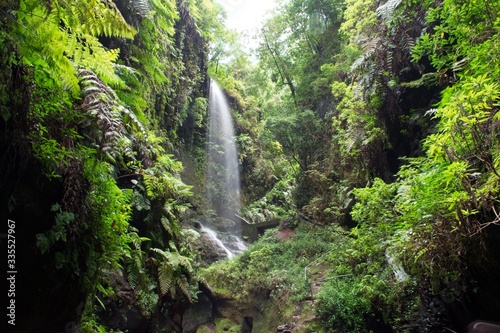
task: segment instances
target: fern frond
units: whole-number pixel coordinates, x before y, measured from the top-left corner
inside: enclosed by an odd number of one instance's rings
[[[135,115],[135,114],[128,109],[121,105],[118,105],[118,108],[123,118],[124,124],[131,123],[131,126],[134,131],[140,131],[143,136],[143,138],[147,138],[147,133],[143,125],[142,124]]]
[[[127,128],[123,121],[125,117],[127,121],[134,120],[136,129],[137,128],[146,136],[146,132],[138,120],[134,117],[132,113],[120,104],[116,93],[95,74],[91,70],[80,67],[78,76],[80,77],[82,89],[82,94],[84,98],[81,108],[92,118],[95,119],[97,126],[100,131],[94,135],[94,139],[99,143],[99,151],[115,164],[117,156],[126,156],[131,159],[135,158],[133,153],[131,140],[127,136],[127,134],[133,133],[134,128]]]
[[[132,7],[136,12],[138,14],[142,16],[148,16],[151,14],[152,10],[148,0],[133,0],[132,3]]]
[[[67,28],[71,29],[76,34],[84,34],[94,36],[119,37],[132,39],[136,32],[125,20],[116,6],[112,1],[108,1],[104,2],[100,0],[61,0],[53,2],[54,11]]]
[[[142,251],[133,250],[131,254],[130,259],[126,261],[125,267],[126,271],[127,280],[132,288],[136,289],[135,288],[139,286],[141,281],[141,278],[145,273],[143,269]]]
[[[161,294],[163,295],[167,294],[170,290],[172,286],[174,278],[174,271],[172,267],[172,266],[165,262],[162,262],[158,268],[158,280]]]
[[[37,69],[45,72],[54,82],[65,88],[75,96],[79,95],[80,89],[78,82],[76,67],[81,66],[92,69],[96,73],[107,83],[119,87],[124,87],[124,83],[116,73],[114,63],[118,57],[119,50],[106,50],[97,38],[101,36],[128,38],[133,38],[135,31],[123,18],[121,14],[112,1],[104,2],[97,0],[60,0],[50,2],[50,7],[34,2],[30,5],[29,10],[18,12],[18,24],[14,26],[13,32],[18,42],[18,51],[24,63],[28,65],[36,65]]]
[[[172,234],[172,231],[170,225],[170,221],[164,216],[162,216],[160,220],[163,227],[168,234]]]
[[[177,279],[177,284],[179,288],[190,302],[192,302],[191,296],[189,292],[189,283],[186,277],[185,276],[181,276],[181,277]]]
[[[150,0],[150,4],[157,13],[155,16],[155,24],[169,35],[173,35],[175,32],[174,28],[175,22],[179,17],[175,0]]]
[[[379,6],[376,10],[376,14],[384,20],[386,21],[390,21],[394,18],[394,13],[397,8],[402,2],[402,0],[389,0],[383,5]]]
[[[362,45],[363,50],[366,58],[372,55],[377,49],[381,41],[381,39],[380,37],[376,37],[374,38],[369,38],[364,41]]]

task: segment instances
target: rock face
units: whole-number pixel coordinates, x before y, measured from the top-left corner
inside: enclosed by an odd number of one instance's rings
[[[222,260],[228,257],[228,253],[226,249],[211,235],[204,230],[202,225],[199,221],[195,221],[191,223],[199,236],[193,243],[194,247],[198,252],[200,256],[202,266],[207,266],[217,261]]]
[[[238,230],[237,223],[227,219],[205,215],[198,215],[194,211],[184,217],[183,228],[198,235],[190,242],[199,253],[202,267],[205,267],[217,261],[232,257],[236,254],[245,250],[247,246],[238,235]]]
[[[184,313],[182,323],[183,333],[196,333],[199,327],[209,323],[213,320],[213,307],[212,303],[206,295],[202,294],[198,298],[198,302],[194,304]]]

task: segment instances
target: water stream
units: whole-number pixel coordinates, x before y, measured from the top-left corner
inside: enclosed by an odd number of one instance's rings
[[[232,114],[227,99],[223,91],[213,79],[210,86],[208,116],[207,155],[206,203],[208,208],[215,212],[217,216],[228,221],[233,221],[231,227],[226,230],[223,235],[217,232],[219,226],[211,225],[207,232],[213,232],[212,236],[216,237],[227,251],[231,253],[228,257],[245,249],[245,245],[241,239],[241,229],[235,219],[235,214],[239,214],[240,204],[240,180],[238,159]]]
[[[201,228],[201,232],[207,235],[208,238],[216,244],[219,248],[223,249],[226,254],[227,258],[231,258],[234,257],[234,253],[226,247],[224,243],[220,240],[216,232],[213,230],[209,228],[202,226]]]

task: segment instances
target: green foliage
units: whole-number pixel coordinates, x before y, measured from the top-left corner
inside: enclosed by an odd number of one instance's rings
[[[353,219],[364,223],[368,223],[373,226],[390,225],[393,221],[395,213],[391,206],[393,205],[394,196],[397,189],[397,184],[385,184],[381,179],[376,178],[371,187],[362,188],[353,190],[353,193],[360,202],[355,205],[351,213]]]
[[[304,270],[308,264],[318,258],[330,248],[332,243],[343,236],[342,230],[334,227],[320,232],[316,229],[302,226],[288,239],[281,240],[277,236],[277,231],[268,232],[256,242],[246,251],[234,260],[219,262],[202,271],[202,277],[219,293],[225,297],[230,297],[242,304],[252,301],[252,298],[259,299],[266,299],[270,295],[273,300],[284,303],[278,306],[281,310],[286,306],[290,305],[290,301],[297,302],[306,297],[309,290],[304,279]]]
[[[47,262],[57,269],[54,276],[61,273],[80,297],[88,297],[82,325],[84,331],[99,332],[110,331],[101,324],[96,312],[108,301],[137,306],[146,317],[151,317],[163,296],[173,300],[195,299],[191,246],[185,242],[179,219],[187,207],[186,200],[193,193],[178,177],[183,165],[165,151],[173,149],[176,132],[182,120],[181,110],[192,107],[197,132],[202,130],[206,100],[201,94],[207,45],[201,35],[210,36],[220,24],[215,22],[218,11],[211,1],[188,2],[168,0],[120,1],[85,0],[69,1],[44,1],[21,0],[0,4],[0,45],[4,52],[0,57],[0,113],[6,129],[31,146],[32,151],[15,150],[15,154],[23,154],[21,164],[29,160],[31,165],[38,167],[58,184],[53,192],[60,189],[61,202],[53,206],[53,224],[36,236],[37,245]],[[129,297],[117,292],[121,288],[122,276],[134,291]],[[169,243],[169,249],[163,252],[150,249]],[[211,17],[202,15],[206,9],[212,10]],[[156,265],[157,270],[148,269],[146,263]],[[40,163],[31,163],[31,152]],[[150,239],[141,236],[142,232],[153,235]],[[173,271],[169,288],[169,282],[169,268]],[[109,276],[118,277],[119,283]],[[147,258],[152,251],[155,257]]]
[[[428,151],[428,155],[437,159],[449,159],[452,163],[455,159],[464,160],[470,159],[475,156],[489,167],[491,171],[496,172],[494,166],[487,156],[492,154],[491,148],[497,148],[490,146],[488,137],[495,134],[490,129],[497,120],[496,114],[500,95],[499,85],[490,78],[488,73],[480,76],[463,78],[460,83],[444,91],[442,100],[435,116],[439,119],[439,132],[428,137],[425,144]]]
[[[266,126],[273,136],[281,145],[285,154],[297,163],[302,171],[307,170],[309,165],[314,162],[317,158],[316,154],[319,154],[319,148],[322,139],[320,130],[321,126],[320,119],[311,111],[307,110],[302,112],[296,112],[287,117],[279,117],[267,119]]]
[[[375,228],[397,252],[400,260],[405,262],[406,268],[419,277],[427,276],[434,281],[446,280],[455,274],[458,268],[458,254],[462,246],[460,242],[461,234],[459,230],[459,220],[473,213],[467,211],[463,205],[468,196],[462,185],[466,172],[466,165],[462,163],[455,163],[438,165],[425,159],[412,159],[409,164],[401,169],[397,183],[386,184],[379,179],[374,180],[373,187],[353,190],[359,202],[355,205],[352,214],[353,218],[364,225],[362,229],[369,228]],[[430,237],[435,238],[446,239],[448,248],[442,248],[442,244],[429,242]],[[407,237],[411,233],[411,238]],[[447,229],[449,225],[451,230]]]
[[[334,98],[338,101],[336,108],[339,113],[338,117],[334,117],[332,121],[333,135],[334,144],[344,165],[350,165],[351,171],[354,180],[362,179],[367,177],[362,173],[368,170],[374,170],[373,165],[380,157],[375,157],[376,153],[380,152],[384,147],[388,145],[384,128],[377,117],[374,108],[370,106],[367,100],[357,92],[364,88],[355,84],[349,85],[342,82],[334,82],[332,85],[332,91]]]
[[[293,176],[290,172],[288,175],[276,183],[271,190],[267,192],[265,196],[245,207],[243,211],[243,215],[245,218],[253,223],[258,223],[273,220],[281,220],[293,215],[295,208],[293,195],[294,183]]]
[[[118,97],[114,91],[97,77],[92,71],[80,67],[78,75],[81,81],[83,102],[81,107],[86,113],[87,119],[85,125],[90,126],[89,131],[89,135],[99,146],[99,154],[101,158],[106,159],[115,164],[120,160],[124,164],[124,156],[131,160],[135,159],[132,149],[132,133],[138,133],[143,140],[147,138],[147,134],[142,124],[133,113],[121,104]]]
[[[94,256],[92,264],[97,270],[118,268],[122,266],[122,256],[130,251],[130,238],[128,231],[131,211],[130,202],[132,190],[123,190],[118,187],[116,181],[112,176],[112,166],[105,162],[88,161],[85,166],[84,177],[88,179],[91,185],[91,190],[87,198],[87,203],[92,209],[92,214],[88,223],[92,234],[99,235],[99,243],[102,248],[102,253],[93,253]]]
[[[164,295],[168,293],[175,297],[177,290],[180,290],[187,299],[191,300],[191,294],[189,290],[189,281],[193,273],[193,270],[190,259],[182,255],[177,251],[176,247],[171,245],[171,250],[163,250],[156,248],[150,249],[160,255],[160,259],[154,261],[158,265],[157,270],[160,295]]]
[[[144,266],[145,258],[145,254],[141,248],[142,242],[149,241],[149,239],[144,237],[139,236],[136,229],[131,226],[128,233],[130,250],[126,253],[124,258],[126,278],[130,285],[134,289],[139,288],[139,291],[143,292],[146,299],[147,297],[150,284],[149,277]]]
[[[217,43],[224,34],[225,28],[222,24],[223,18],[222,10],[220,4],[209,0],[196,0],[188,2],[190,13],[195,20],[200,33],[209,42],[217,41]]]
[[[71,92],[73,96],[78,96],[79,90],[76,66],[83,66],[96,72],[106,83],[118,86],[123,84],[122,80],[115,74],[114,63],[118,57],[118,50],[106,50],[97,38],[101,36],[127,38],[133,38],[135,31],[125,21],[112,2],[107,6],[99,0],[61,1],[51,1],[48,7],[35,1],[26,1],[22,0],[18,11],[16,11],[17,21],[13,26],[13,32],[17,39],[18,51],[23,64],[34,68],[41,73],[46,75],[52,86],[62,86]]]
[[[93,313],[93,314],[86,314],[82,320],[81,331],[84,333],[93,333],[97,332],[100,333],[104,333],[108,332],[107,328],[99,323],[99,318],[98,320],[97,314]]]
[[[194,126],[198,128],[203,128],[204,124],[205,117],[205,113],[207,109],[208,105],[208,102],[206,98],[200,97],[198,99],[197,97],[192,108],[192,112],[193,116]]]
[[[369,295],[364,295],[362,290],[367,287],[366,281],[356,283],[352,283],[349,278],[340,278],[328,283],[322,293],[319,299],[318,310],[319,315],[324,319],[324,327],[329,330],[339,330],[347,332],[365,332],[367,326],[366,321],[372,312]]]
[[[64,199],[73,195],[73,204],[54,205],[54,225],[36,237],[39,250],[53,260],[55,268],[69,270],[93,301],[96,294],[117,302],[117,293],[103,276],[109,271],[122,272],[135,295],[133,300],[147,318],[166,300],[194,300],[196,266],[191,242],[197,236],[181,230],[180,218],[192,189],[181,182],[182,164],[166,153],[179,143],[177,129],[182,122],[192,121],[193,130],[202,137],[207,103],[201,92],[208,49],[205,40],[214,42],[207,71],[225,87],[235,107],[241,163],[247,195],[246,219],[258,222],[289,217],[298,209],[324,228],[310,228],[301,220],[296,230],[271,231],[234,260],[216,263],[201,274],[222,296],[233,297],[245,308],[253,298],[272,300],[280,313],[311,295],[310,282],[323,283],[318,295],[319,331],[365,332],[382,323],[402,332],[419,306],[413,281],[442,295],[453,285],[465,283],[468,265],[475,259],[472,243],[480,243],[482,231],[498,222],[499,165],[498,122],[500,87],[494,79],[500,74],[499,2],[450,0],[437,1],[389,0],[378,7],[375,0],[294,0],[281,3],[280,10],[262,28],[258,63],[251,62],[236,34],[221,27],[222,11],[211,1],[140,0],[129,2],[125,19],[111,0],[41,1],[23,0],[15,11],[13,5],[1,5],[0,45],[5,51],[0,58],[0,114],[5,123],[24,117],[17,130],[27,134],[33,152],[49,177],[61,178]],[[394,183],[386,183],[376,176],[387,178],[384,152],[390,148],[391,124],[401,125],[401,99],[408,90],[431,89],[448,85],[435,108],[427,112],[438,126],[424,141],[422,157],[405,159]],[[418,11],[428,11],[426,31],[411,52],[414,61],[429,59],[433,69],[409,63],[410,49],[421,32]],[[90,304],[82,330],[105,331]],[[343,222],[353,204],[352,192],[358,201],[350,214],[357,224],[349,233],[331,224]],[[403,264],[411,279],[399,281],[387,256]],[[27,96],[26,115],[18,108],[20,96]],[[8,96],[15,84],[26,91]],[[370,186],[351,190],[368,182]],[[144,231],[150,239],[139,236]]]
[[[75,217],[74,213],[62,211],[60,205],[54,204],[51,210],[57,213],[55,219],[55,223],[50,230],[43,234],[36,234],[37,241],[37,245],[40,250],[42,254],[47,252],[53,245],[59,241],[67,242],[68,231],[72,223],[74,222]],[[61,263],[56,265],[57,268],[61,268]]]
[[[231,333],[237,333],[241,331],[241,325],[239,325],[225,318],[220,318],[216,319],[215,324],[216,329],[215,333],[222,333],[226,332]]]
[[[344,20],[339,30],[349,37],[351,43],[358,43],[363,38],[368,38],[373,37],[376,32],[377,22],[376,7],[378,2],[374,0],[346,0],[346,9],[344,13]]]
[[[171,155],[163,154],[158,159],[152,167],[145,169],[142,175],[144,182],[147,196],[151,199],[162,198],[184,198],[189,196],[192,194],[191,190],[192,186],[186,186],[175,174],[182,170],[182,164],[179,162],[174,160]]]
[[[418,60],[424,55],[428,56],[434,68],[442,73],[450,69],[460,69],[463,61],[467,62],[470,55],[474,58],[476,47],[484,43],[489,43],[493,42],[497,39],[495,27],[498,23],[497,17],[500,9],[498,2],[476,1],[472,2],[452,0],[445,0],[442,5],[430,9],[427,18],[427,22],[435,24],[432,31],[422,35],[417,44],[413,50],[413,59]],[[492,56],[485,53],[484,56]],[[487,40],[492,37],[491,41]]]
[[[152,9],[153,19],[155,26],[163,31],[166,35],[171,36],[175,33],[174,27],[175,21],[180,17],[176,9],[176,2],[173,0],[159,1],[161,0],[152,0],[148,2],[150,2]]]
[[[159,299],[159,295],[152,290],[148,292],[141,289],[137,293],[137,303],[143,315],[147,318],[151,318],[158,304]]]

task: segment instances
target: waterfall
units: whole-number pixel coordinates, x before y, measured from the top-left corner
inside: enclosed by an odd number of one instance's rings
[[[202,226],[201,227],[201,232],[206,234],[217,246],[225,252],[227,258],[232,258],[234,255],[232,251],[228,249],[224,243],[219,239],[217,233],[213,230],[209,228]]]
[[[208,208],[215,212],[224,221],[225,226],[211,225],[211,231],[222,228],[225,232],[211,235],[221,241],[225,250],[230,252],[229,257],[236,253],[242,252],[246,247],[241,239],[241,228],[235,219],[235,214],[239,214],[240,204],[240,180],[238,158],[232,116],[228,101],[223,91],[213,79],[210,86],[208,116],[207,151],[206,203]]]
[[[228,102],[222,90],[215,81],[211,81],[209,100],[209,121],[207,147],[208,157],[207,184],[207,203],[209,208],[213,210],[220,216],[225,218],[234,220],[234,214],[237,214],[240,208],[240,181],[238,161],[232,117]]]

